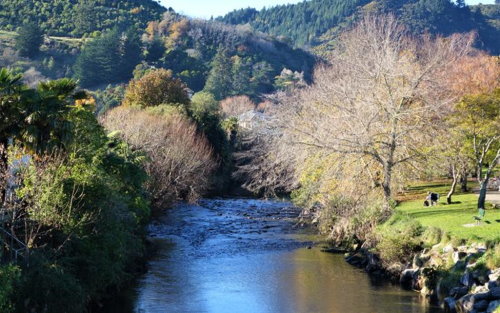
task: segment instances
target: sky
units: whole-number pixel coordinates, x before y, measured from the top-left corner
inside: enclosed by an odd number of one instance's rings
[[[209,18],[212,16],[216,17],[223,15],[235,9],[251,7],[259,9],[266,7],[270,7],[281,4],[294,3],[300,2],[303,0],[161,0],[162,4],[167,7],[172,7],[175,11],[192,17]],[[471,5],[480,3],[487,4],[493,4],[495,0],[466,0],[466,3]]]

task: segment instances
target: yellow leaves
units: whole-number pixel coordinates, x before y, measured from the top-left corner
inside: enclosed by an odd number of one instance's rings
[[[151,37],[153,37],[158,31],[159,27],[159,23],[155,21],[150,21],[152,22],[149,22],[145,30],[147,34]]]
[[[94,109],[96,105],[96,101],[95,98],[89,95],[86,98],[80,99],[75,100],[75,102],[74,106],[78,108],[90,109]]]
[[[132,14],[136,15],[142,12],[142,8],[140,7],[136,7],[130,10],[131,15]]]
[[[175,42],[176,42],[184,36],[189,29],[189,22],[187,19],[183,19],[179,21],[174,23],[170,26],[170,38]]]

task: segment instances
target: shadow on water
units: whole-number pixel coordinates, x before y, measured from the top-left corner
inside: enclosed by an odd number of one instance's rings
[[[137,282],[136,286],[105,308],[105,312],[125,312],[240,313],[379,313],[401,312],[416,313],[427,313],[442,312],[437,308],[426,306],[416,292],[407,291],[369,276],[362,271],[347,264],[341,255],[324,253],[315,247],[308,249],[311,244],[311,236],[294,228],[298,211],[287,203],[251,200],[236,200],[205,200],[199,206],[181,205],[168,213],[160,220],[152,224],[149,230],[150,235],[159,246],[158,254],[148,263],[149,271]]]

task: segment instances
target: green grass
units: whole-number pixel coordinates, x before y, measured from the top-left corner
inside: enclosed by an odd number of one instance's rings
[[[464,224],[475,224],[473,217],[477,215],[477,196],[473,194],[461,194],[453,196],[453,204],[447,206],[446,201],[441,192],[442,197],[438,205],[430,207],[424,207],[423,203],[425,196],[417,200],[405,201],[398,205],[396,209],[407,214],[411,217],[416,219],[424,226],[432,226],[437,227],[447,232],[453,237],[458,239],[486,241],[487,240],[496,241],[500,241],[500,209],[493,209],[491,205],[487,205],[487,209],[484,219],[478,226],[470,227],[465,227]],[[441,187],[437,183],[434,189],[427,185],[428,190],[439,192]]]

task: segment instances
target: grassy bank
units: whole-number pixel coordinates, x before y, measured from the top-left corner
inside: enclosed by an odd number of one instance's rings
[[[453,238],[471,241],[493,241],[500,242],[500,209],[494,209],[491,203],[487,204],[485,217],[480,223],[476,225],[474,218],[478,213],[477,206],[477,196],[472,193],[461,193],[454,195],[452,204],[447,204],[445,198],[448,186],[442,182],[433,182],[435,183],[419,184],[409,188],[409,192],[406,196],[413,200],[402,201],[396,208],[397,211],[404,213],[416,220],[425,227],[436,227],[448,233]],[[427,191],[437,192],[442,196],[437,205],[429,207],[424,207],[423,202]]]

